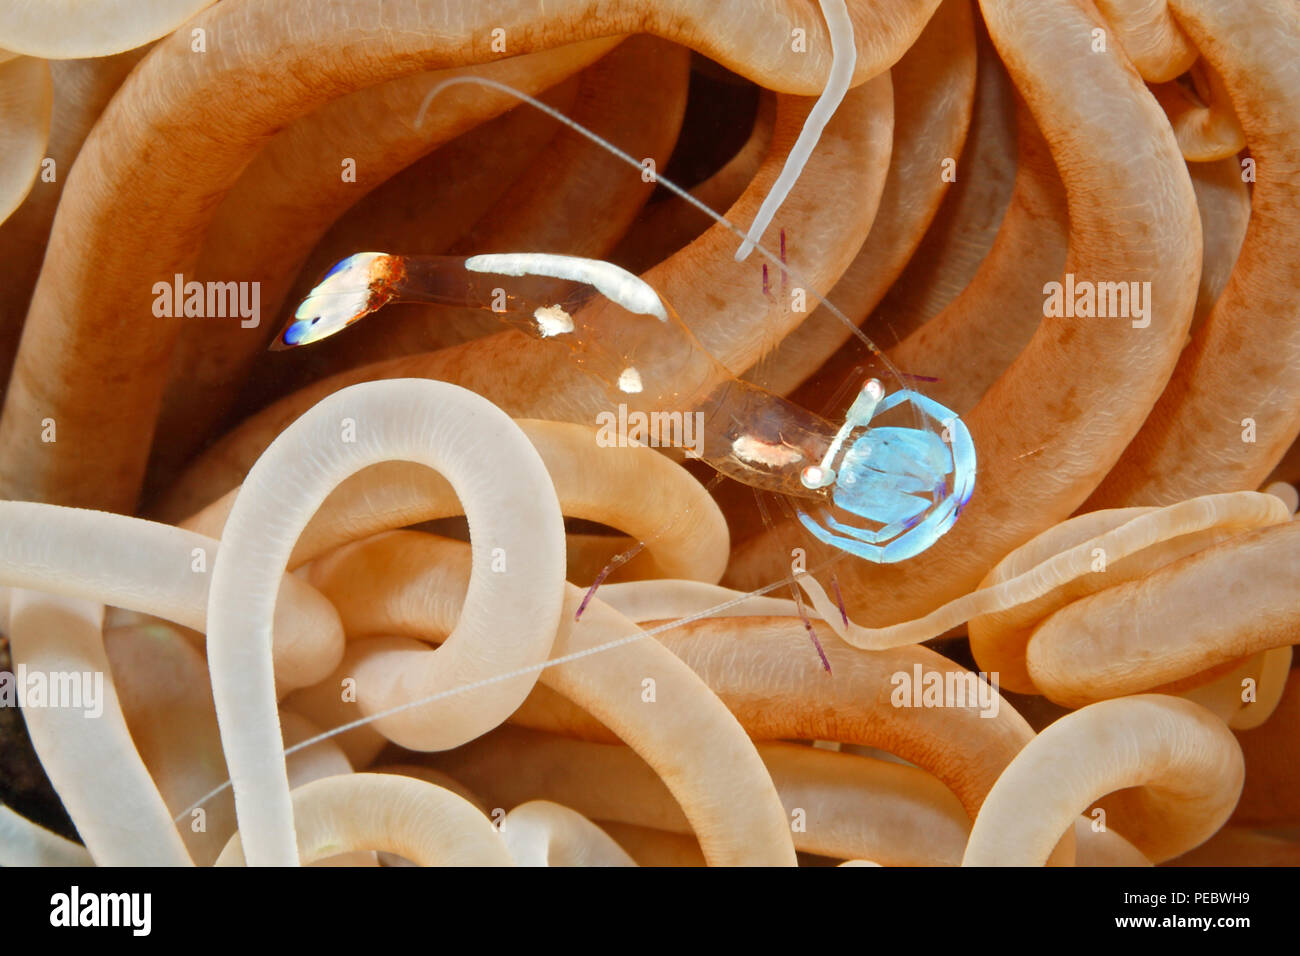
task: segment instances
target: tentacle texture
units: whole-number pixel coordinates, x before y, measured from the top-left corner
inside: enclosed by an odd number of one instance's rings
[[[563,548],[561,513],[543,463],[521,432],[501,412],[473,394],[438,382],[402,380],[362,385],[336,394],[278,438],[245,482],[227,520],[213,576],[208,612],[209,662],[222,737],[234,787],[237,811],[250,864],[298,862],[275,704],[270,625],[276,594],[266,583],[286,566],[294,543],[313,512],[335,485],[364,466],[392,458],[421,462],[445,474],[464,503],[471,525],[482,522],[465,613],[446,649],[436,679],[446,685],[489,678],[547,657],[562,602]],[[440,746],[455,746],[501,722],[517,705],[537,678],[526,674],[480,693],[472,713],[455,705],[434,708],[446,715],[439,734]],[[489,446],[510,449],[511,467],[486,473],[475,452]],[[493,554],[513,555],[513,571],[493,571]],[[513,636],[509,643],[492,639],[502,631]],[[417,411],[396,415],[393,410],[407,405]]]
[[[1254,178],[1249,226],[1231,277],[1211,312],[1183,352],[1169,385],[1130,447],[1086,507],[1171,503],[1196,494],[1257,488],[1300,432],[1300,305],[1295,292],[1300,283],[1300,137],[1293,118],[1300,114],[1300,10],[1285,0],[1251,0],[1231,12],[1211,0],[1178,0],[1170,5],[1174,15],[1224,81],[1246,135]],[[1177,463],[1196,460],[1196,468],[1176,468]]]

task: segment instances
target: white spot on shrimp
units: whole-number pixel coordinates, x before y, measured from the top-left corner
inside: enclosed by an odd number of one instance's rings
[[[632,394],[640,393],[643,389],[642,379],[638,371],[634,368],[629,367],[623,370],[618,379],[618,386],[621,391],[625,393]]]
[[[778,468],[789,466],[803,460],[803,454],[797,449],[785,444],[774,444],[761,441],[750,435],[741,435],[732,442],[732,451],[735,456],[747,462]]]
[[[571,315],[558,305],[540,307],[534,311],[534,316],[538,322],[539,332],[542,337],[546,338],[575,331]]]

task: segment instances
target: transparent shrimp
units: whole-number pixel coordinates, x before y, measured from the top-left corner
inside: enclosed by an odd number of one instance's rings
[[[630,423],[640,414],[653,444],[686,447],[688,456],[701,458],[719,472],[709,489],[725,474],[752,487],[765,525],[775,527],[761,496],[766,492],[820,543],[822,569],[849,555],[879,563],[902,561],[927,549],[951,527],[972,495],[976,468],[973,441],[960,417],[918,392],[852,322],[787,263],[785,230],[781,230],[780,256],[662,174],[655,182],[730,231],[761,256],[761,287],[770,300],[768,264],[801,283],[818,304],[844,324],[864,353],[834,423],[733,374],[703,348],[664,297],[642,280],[607,262],[529,253],[461,258],[358,253],[336,264],[302,302],[271,348],[303,347],[335,333],[391,302],[417,302],[486,309],[550,347],[566,349],[571,360],[599,381],[605,394]],[[417,128],[435,98],[448,86],[469,82],[513,95],[599,146],[640,176],[641,162],[605,139],[537,99],[496,81],[462,76],[441,82],[428,93],[416,119]],[[646,546],[644,541],[612,559],[596,577],[576,613],[578,619],[602,581]],[[790,589],[825,668],[830,668],[796,588]],[[847,620],[833,569],[830,582]]]
[[[641,414],[661,444],[683,447],[722,474],[790,501],[801,524],[822,543],[875,563],[892,563],[918,555],[950,529],[973,492],[976,465],[973,442],[963,422],[950,410],[906,386],[889,392],[879,377],[867,377],[838,424],[734,375],[704,349],[671,305],[643,280],[608,262],[534,252],[463,257],[404,256],[366,251],[336,263],[297,308],[271,348],[301,347],[330,336],[391,303],[413,302],[485,309],[549,347],[565,349],[573,362],[600,381],[610,402],[622,406],[619,415]]]

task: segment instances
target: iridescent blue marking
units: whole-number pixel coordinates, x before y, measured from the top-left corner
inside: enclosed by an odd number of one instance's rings
[[[342,259],[335,263],[326,273],[320,281],[323,282],[350,265],[351,256]]]
[[[851,423],[849,427],[867,429],[847,447],[837,467],[827,467],[826,473],[835,475],[831,498],[835,508],[873,523],[875,527],[861,527],[839,520],[828,506],[819,506],[812,514],[798,508],[800,522],[820,541],[875,563],[895,563],[922,553],[950,529],[973,494],[976,471],[974,443],[964,423],[951,410],[913,390],[901,390],[881,400],[871,413],[871,419],[907,401],[948,435],[947,442],[934,431],[890,426],[871,428],[868,421]]]
[[[377,262],[382,266],[390,257],[383,253],[365,252],[351,255],[335,263],[298,306],[293,316],[272,346],[274,350],[310,344],[330,336],[375,310],[387,300],[373,296],[375,283],[383,281],[382,269],[378,278],[374,267]]]

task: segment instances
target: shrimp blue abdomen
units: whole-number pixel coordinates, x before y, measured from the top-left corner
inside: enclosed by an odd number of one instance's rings
[[[843,522],[823,507],[814,515],[800,509],[798,519],[818,540],[876,563],[890,563],[907,559],[927,549],[950,528],[972,495],[975,475],[975,448],[965,424],[949,410],[920,394],[905,390],[890,395],[873,411],[877,414],[909,402],[930,421],[931,428],[862,425],[866,428],[848,447],[837,470],[831,499],[837,509],[870,522],[869,528]]]

